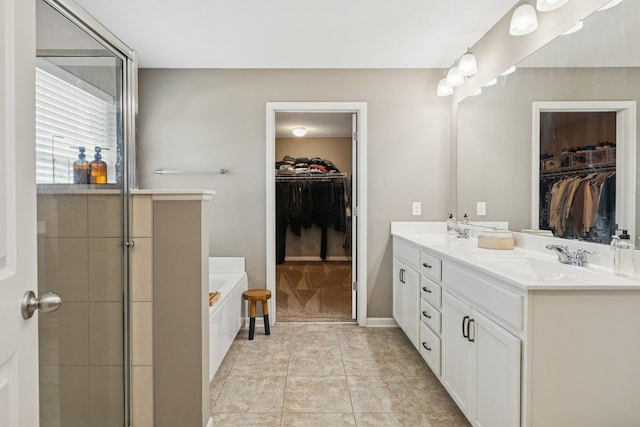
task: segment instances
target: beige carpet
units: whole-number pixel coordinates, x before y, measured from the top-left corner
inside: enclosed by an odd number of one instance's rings
[[[352,321],[351,312],[351,262],[294,262],[289,261],[276,266],[276,293],[277,321],[289,322]]]

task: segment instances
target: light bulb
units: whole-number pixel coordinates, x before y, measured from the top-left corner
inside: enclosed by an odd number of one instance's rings
[[[485,84],[484,87],[489,87],[495,85],[497,82],[497,78],[498,77],[494,78]]]
[[[439,81],[437,89],[437,95],[440,96],[448,96],[453,94],[453,87],[448,84],[446,78],[444,78]]]
[[[563,6],[568,3],[568,0],[537,0],[536,9],[539,11],[544,12],[554,10],[559,8]]]
[[[477,71],[477,60],[475,56],[471,52],[467,52],[466,54],[462,56],[459,62],[458,67],[459,73],[464,76],[468,77],[474,75]]]
[[[301,137],[307,134],[307,129],[304,127],[295,127],[297,128],[293,128],[292,131],[293,135],[298,136],[296,137]]]
[[[515,36],[526,35],[536,30],[538,25],[536,11],[532,5],[526,3],[519,6],[513,13],[510,24],[510,34]]]
[[[446,79],[448,84],[453,87],[459,86],[463,84],[464,80],[463,76],[459,73],[459,70],[457,66],[455,66],[448,70]]]
[[[609,9],[618,5],[623,1],[621,0],[611,0],[611,1],[607,3],[599,9],[597,10],[599,11],[603,11]]]
[[[510,67],[502,73],[499,75],[504,76],[505,76],[514,72],[515,72],[516,68],[516,66],[514,65]]]
[[[583,24],[584,25],[582,20],[579,21],[567,30],[560,35],[568,35],[576,32],[583,28]]]

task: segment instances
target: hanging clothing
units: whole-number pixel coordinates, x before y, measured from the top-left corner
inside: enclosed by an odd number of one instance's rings
[[[296,236],[301,236],[303,227],[307,229],[315,225],[321,229],[320,256],[323,261],[327,256],[328,237],[327,229],[332,225],[337,232],[347,232],[347,215],[349,211],[349,202],[347,196],[350,192],[347,177],[325,178],[308,177],[308,178],[295,178],[283,181],[276,181],[276,264],[283,264],[286,254],[286,233],[288,227]]]
[[[615,232],[615,172],[600,172],[556,178],[542,177],[540,183],[540,216],[539,225],[540,229],[551,229],[555,236],[580,239],[603,243],[608,243]]]

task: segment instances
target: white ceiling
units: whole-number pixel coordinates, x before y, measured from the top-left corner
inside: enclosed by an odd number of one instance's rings
[[[352,113],[276,113],[276,138],[295,138],[292,133],[292,129],[296,127],[305,127],[308,131],[305,137],[312,138],[351,137],[352,131]]]
[[[516,0],[227,0],[75,0],[79,4],[139,54],[140,66],[144,68],[447,68],[516,4]]]

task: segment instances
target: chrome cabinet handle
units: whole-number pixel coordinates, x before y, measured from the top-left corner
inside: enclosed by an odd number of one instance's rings
[[[421,264],[426,268],[427,268],[431,269],[432,267],[432,265],[430,265],[425,262]]]
[[[467,337],[469,342],[475,342],[475,320],[473,319],[469,319],[468,325],[467,328]],[[474,338],[471,338],[471,327],[472,323],[474,326],[474,330],[473,328],[474,334]]]
[[[51,292],[45,294],[38,299],[33,291],[27,291],[24,296],[21,306],[21,312],[24,319],[30,319],[37,309],[38,309],[45,313],[53,312],[59,309],[63,302],[60,296]]]
[[[422,315],[427,318],[430,319],[433,317],[426,312],[427,311],[422,311]]]
[[[427,343],[426,342],[422,342],[422,345],[426,350],[431,351],[431,348],[427,346]]]
[[[465,332],[465,325],[470,318],[468,317],[470,316],[464,316],[462,322],[462,333],[463,337],[469,339],[468,328]]]
[[[432,293],[432,291],[426,287],[421,288],[427,293]]]
[[[126,241],[128,242],[124,242],[124,246],[127,247],[134,247],[135,243],[134,241]]]

